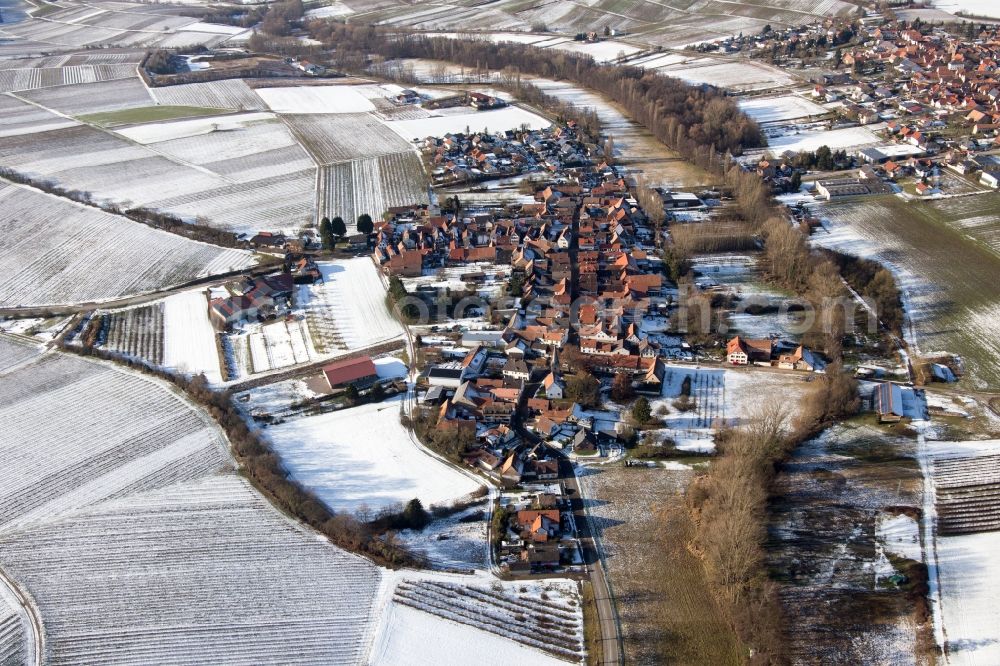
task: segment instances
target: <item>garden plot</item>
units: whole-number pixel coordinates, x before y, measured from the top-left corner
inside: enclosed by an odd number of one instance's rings
[[[262,111],[267,109],[267,105],[241,78],[219,81],[185,84],[151,88],[150,93],[158,104],[165,105],[221,108],[248,111]]]
[[[308,326],[318,352],[327,354],[331,349],[355,350],[402,338],[404,333],[401,325],[385,304],[386,290],[372,261],[368,257],[319,263],[323,276],[323,282],[299,289],[297,305],[305,310]]]
[[[272,111],[287,114],[318,114],[363,113],[374,111],[375,107],[367,98],[349,86],[332,85],[330,86],[311,86],[268,88],[257,88],[256,92]]]
[[[19,96],[44,107],[68,115],[78,115],[98,113],[150,106],[153,102],[146,88],[136,75],[132,78],[79,85],[53,87],[20,93]]]
[[[522,585],[523,592],[515,588],[476,586],[460,581],[421,579],[400,581],[395,588],[386,631],[389,644],[379,641],[375,649],[380,663],[398,663],[394,657],[402,657],[399,649],[410,637],[410,614],[402,609],[412,609],[428,615],[427,619],[440,618],[474,630],[460,632],[434,647],[424,649],[418,658],[419,663],[441,663],[456,664],[482,661],[469,651],[469,647],[476,645],[476,651],[488,644],[486,663],[499,664],[523,663],[540,664],[579,662],[583,656],[583,621],[579,605],[573,598],[575,591],[568,583],[561,589],[551,582],[543,592]],[[455,638],[470,640],[464,649]],[[410,650],[423,641],[418,640],[409,645]],[[403,628],[396,627],[401,617]],[[490,634],[501,641],[490,640]]]
[[[373,158],[359,159],[321,168],[320,194],[321,216],[331,217],[339,216],[344,219],[350,232],[356,228],[356,219],[363,214],[368,214],[375,220],[391,207],[429,203],[428,184],[420,158],[414,152],[406,151]]]
[[[76,121],[66,118],[6,95],[0,95],[0,139],[7,137],[43,132],[72,127],[80,124]]]
[[[253,373],[259,373],[309,362],[312,356],[309,350],[309,334],[305,321],[295,320],[285,320],[262,325],[253,329],[247,334]]]
[[[163,365],[164,338],[164,316],[162,303],[111,312],[106,317],[105,327],[100,334],[100,339],[104,348],[132,358],[143,359],[155,365]]]
[[[672,365],[666,365],[663,386],[663,399],[652,401],[653,413],[663,419],[664,427],[657,432],[671,439],[679,450],[695,452],[710,452],[715,450],[714,431],[729,424],[727,411],[726,380],[726,370]],[[693,406],[682,410],[673,404],[680,398],[686,386]]]
[[[880,138],[867,129],[860,126],[840,129],[819,131],[806,131],[799,133],[786,133],[779,136],[769,138],[767,150],[777,156],[787,151],[798,152],[809,152],[814,151],[823,146],[827,146],[832,150],[851,149],[881,143]]]
[[[400,120],[388,122],[386,125],[407,141],[434,136],[440,137],[450,133],[466,132],[468,130],[473,132],[489,130],[493,132],[519,128],[526,125],[529,129],[543,129],[551,124],[548,120],[531,112],[516,106],[509,106],[504,108],[484,111],[472,111],[442,116],[438,116],[417,120]]]
[[[421,556],[435,569],[448,570],[485,570],[488,566],[489,555],[487,539],[486,504],[488,500],[484,498],[482,503],[469,510],[460,512],[445,518],[437,518],[429,525],[420,530],[404,530],[396,534],[402,543],[413,552]]]
[[[4,276],[0,302],[6,306],[56,304],[108,300],[122,296],[149,292],[209,275],[233,271],[253,265],[255,261],[249,252],[223,249],[150,228],[130,220],[20,186],[0,183],[0,204],[5,214],[0,225],[5,242],[0,249],[0,275]]]
[[[746,99],[739,102],[740,109],[754,120],[760,123],[767,123],[785,121],[809,117],[822,116],[828,113],[827,109],[805,98],[795,95],[787,95],[779,97],[758,98]]]
[[[286,115],[286,121],[320,165],[401,152],[413,152],[412,145],[387,128],[393,126],[384,124],[369,113],[347,113],[334,115]]]
[[[162,303],[164,322],[164,347],[163,366],[186,375],[202,374],[214,385],[222,382],[216,332],[209,319],[208,312],[208,301],[204,291],[194,290],[168,296]]]
[[[447,505],[480,489],[479,482],[423,451],[400,422],[401,398],[314,416],[298,417],[268,428],[265,433],[291,476],[313,492],[334,511],[354,512],[363,507],[376,511],[386,508],[397,510],[412,498],[419,498],[424,505]]]

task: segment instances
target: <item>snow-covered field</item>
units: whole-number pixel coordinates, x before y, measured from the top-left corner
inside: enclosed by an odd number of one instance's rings
[[[328,262],[321,262],[319,266],[323,274],[323,282],[299,289],[297,305],[305,309],[309,328],[322,351],[334,348],[353,350],[404,337],[402,326],[385,305],[385,288],[372,261],[366,257]]]
[[[800,152],[816,150],[824,145],[833,150],[855,148],[880,143],[881,139],[869,130],[862,127],[852,127],[825,131],[809,131],[796,134],[790,133],[775,137],[769,139],[767,150],[775,154],[780,154],[786,151]]]
[[[997,620],[997,582],[1000,578],[1000,561],[996,558],[1000,546],[1000,532],[986,532],[976,534],[936,537],[936,554],[940,581],[942,617],[948,653],[947,663],[957,666],[984,666],[1000,663],[1000,624]]]
[[[951,13],[956,13],[960,12],[972,16],[981,17],[1000,18],[1000,6],[993,0],[932,0],[931,4],[938,9]]]
[[[231,109],[238,110],[266,110],[267,106],[259,96],[241,79],[230,79],[218,81],[184,84],[153,88],[149,91],[158,104]]]
[[[17,366],[31,359],[35,356],[41,353],[41,347],[26,340],[6,335],[0,335],[0,374],[5,373],[13,369]]]
[[[273,112],[290,114],[309,114],[362,113],[374,111],[375,107],[369,100],[349,86],[333,85],[335,86],[312,86],[269,88],[258,88],[256,92]]]
[[[268,428],[265,433],[293,477],[310,489],[333,510],[353,512],[364,504],[374,511],[384,508],[398,508],[416,496],[426,506],[433,504],[448,504],[477,490],[479,483],[421,450],[411,439],[399,420],[401,397],[384,402],[370,404],[316,416],[301,417]]]
[[[693,84],[707,84],[739,91],[766,90],[796,84],[798,80],[785,70],[759,62],[738,60],[727,61],[720,58],[704,58],[663,67],[656,70],[667,76],[674,77]]]
[[[221,383],[222,379],[216,341],[216,332],[208,317],[208,300],[203,290],[192,290],[169,296],[163,301],[164,315],[164,367],[189,375],[202,374],[213,384]]]
[[[403,138],[409,141],[430,136],[442,136],[448,133],[464,132],[468,129],[473,132],[487,130],[493,132],[519,128],[525,124],[531,129],[541,129],[549,126],[550,122],[542,117],[516,106],[509,106],[504,108],[484,111],[471,111],[414,120],[401,120],[388,122],[387,125]]]
[[[29,188],[0,182],[0,232],[5,240],[0,247],[0,274],[4,278],[0,290],[0,303],[7,306],[54,304],[106,300],[121,296],[152,291],[208,275],[223,273],[253,265],[254,259],[249,252],[221,248],[193,241]]]
[[[740,109],[755,120],[762,123],[791,120],[799,118],[824,115],[828,113],[827,109],[803,97],[795,95],[784,95],[786,96],[745,99],[739,102]]]

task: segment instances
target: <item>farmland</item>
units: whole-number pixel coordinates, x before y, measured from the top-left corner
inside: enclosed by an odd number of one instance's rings
[[[321,165],[401,152],[413,151],[410,145],[369,113],[346,113],[331,115],[307,114],[286,116],[286,121],[301,139],[303,144]]]
[[[909,323],[905,333],[913,353],[952,352],[965,360],[967,382],[979,390],[1000,385],[1000,350],[994,333],[1000,294],[995,276],[1000,273],[1000,256],[969,232],[970,220],[989,214],[996,202],[991,194],[930,203],[902,201],[894,196],[820,207],[820,215],[828,220],[828,226],[814,235],[814,243],[861,256],[876,256],[894,271],[903,288]]]
[[[319,263],[324,281],[308,287],[300,287],[297,298],[297,305],[305,310],[309,329],[317,351],[324,353],[339,349],[352,350],[402,338],[404,331],[385,304],[385,288],[372,262],[367,257],[347,260]]]
[[[107,316],[106,327],[102,334],[104,348],[132,357],[143,359],[160,366],[163,362],[163,308],[161,303],[112,313]]]
[[[169,296],[163,301],[164,321],[163,344],[164,348],[163,365],[168,368],[184,374],[204,374],[211,383],[221,383],[220,361],[216,344],[216,332],[208,317],[208,302],[204,291],[187,291]]]
[[[127,79],[135,76],[135,66],[130,64],[97,64],[95,65],[80,65],[60,67],[41,67],[17,69],[13,68],[0,70],[0,92],[24,91],[39,88],[66,85],[90,83],[120,79]]]
[[[0,374],[6,373],[14,367],[31,359],[35,356],[40,353],[39,347],[23,339],[2,335],[0,338]]]
[[[119,112],[128,109],[151,106],[153,101],[138,76],[126,79],[78,85],[61,86],[20,93],[18,96],[44,107],[71,116],[75,115]]]
[[[204,116],[222,113],[221,109],[181,106],[152,106],[101,113],[87,114],[80,116],[81,121],[105,127],[110,127],[136,123],[151,122],[196,116]]]
[[[829,111],[823,107],[803,97],[792,95],[778,97],[758,98],[743,100],[739,103],[741,110],[760,123],[765,123],[792,120],[800,118],[826,115]]]
[[[320,194],[320,216],[332,217],[339,216],[346,220],[349,230],[355,229],[357,217],[366,213],[375,218],[390,207],[424,203],[428,202],[428,192],[421,160],[416,154],[408,151],[371,158],[363,158],[324,167],[321,171]]]
[[[398,419],[402,402],[397,399],[314,416],[298,417],[268,428],[265,433],[293,477],[315,492],[323,502],[333,510],[353,513],[363,506],[374,512],[384,508],[397,509],[416,496],[427,506],[434,504],[447,505],[477,490],[479,483],[419,449]]]
[[[126,295],[153,291],[208,275],[227,272],[252,265],[254,261],[249,253],[215,247],[149,228],[130,220],[20,186],[4,185],[0,182],[0,202],[6,215],[0,222],[0,231],[6,240],[0,252],[0,273],[4,278],[0,301],[4,305],[38,305],[107,300]]]
[[[149,91],[158,104],[217,108],[247,111],[260,111],[268,109],[266,105],[243,80],[231,79],[219,81],[185,84],[153,88]]]

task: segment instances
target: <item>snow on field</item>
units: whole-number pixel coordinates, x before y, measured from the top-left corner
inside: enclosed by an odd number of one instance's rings
[[[216,332],[208,317],[208,300],[203,290],[192,290],[169,296],[164,301],[164,366],[185,374],[204,374],[209,381],[214,384],[222,383],[222,379],[216,341]]]
[[[319,199],[321,207],[321,215],[332,218],[338,216],[345,220],[350,234],[356,230],[356,219],[363,214],[368,214],[375,220],[391,207],[428,203],[428,182],[419,155],[409,150],[376,157],[357,159],[328,166],[321,168]]]
[[[115,111],[140,107],[151,106],[153,102],[146,88],[137,76],[132,78],[80,85],[74,85],[45,88],[19,94],[19,96],[47,108],[69,115],[81,115]]]
[[[301,139],[304,145],[321,165],[402,152],[414,152],[409,143],[390,130],[371,113],[344,113],[340,114],[303,114],[290,116],[285,119]]]
[[[704,58],[699,60],[689,61],[680,64],[663,67],[658,70],[662,74],[694,84],[707,84],[740,91],[765,90],[794,84],[798,81],[785,70],[759,62]]]
[[[305,15],[309,18],[333,18],[351,15],[355,11],[342,2],[337,1],[324,6],[308,10]]]
[[[369,664],[405,664],[415,666],[445,666],[478,663],[495,665],[526,664],[545,666],[581,662],[583,655],[582,614],[580,608],[577,583],[565,580],[493,582],[487,586],[484,577],[406,572],[385,576],[381,595],[390,596],[381,612]]]
[[[7,335],[0,335],[0,374],[5,373],[33,358],[42,352],[41,346],[23,339]]]
[[[760,123],[790,120],[806,117],[824,115],[828,113],[827,109],[805,98],[795,95],[787,95],[778,97],[756,98],[741,100],[739,104],[741,110],[755,120]]]
[[[1000,7],[995,0],[932,0],[931,4],[938,9],[951,13],[956,13],[960,12],[967,15],[979,17],[1000,18]]]
[[[234,115],[202,117],[198,118],[141,124],[114,130],[119,134],[141,144],[150,144],[193,137],[215,133],[238,132],[258,123],[276,122],[276,115],[269,113],[246,113]]]
[[[611,41],[589,42],[568,41],[552,45],[551,49],[570,52],[592,56],[596,62],[601,63],[617,60],[623,55],[627,57],[641,51],[643,49],[621,42]]]
[[[322,262],[318,265],[323,274],[323,281],[299,292],[297,304],[306,310],[308,324],[313,334],[331,346],[352,350],[402,338],[404,333],[401,325],[385,305],[386,290],[372,261],[366,257],[330,262]]]
[[[280,113],[295,114],[318,113],[359,113],[375,111],[375,107],[369,100],[349,86],[332,85],[334,86],[312,86],[269,88],[259,88],[255,91],[265,102],[271,110]]]
[[[247,335],[247,340],[250,352],[251,369],[252,373],[261,373],[305,363],[311,360],[308,330],[304,321],[292,319],[279,321],[251,327]]]
[[[956,666],[984,666],[1000,663],[1000,624],[997,620],[997,583],[1000,579],[1000,561],[996,556],[1000,549],[1000,531],[956,536],[936,537],[936,551],[941,597],[941,610],[947,649],[947,663]]]
[[[886,550],[899,556],[916,561],[922,561],[922,552],[918,522],[913,518],[905,514],[887,515],[880,516],[877,527],[877,535]]]
[[[478,112],[473,111],[415,120],[401,120],[388,122],[387,126],[391,128],[407,141],[428,136],[442,136],[448,133],[465,132],[467,128],[472,132],[488,129],[493,132],[519,128],[525,124],[531,129],[541,129],[549,126],[550,122],[542,117],[516,106],[509,106],[505,108]]]
[[[816,150],[822,146],[827,146],[832,150],[855,148],[879,143],[881,140],[869,130],[862,127],[853,127],[825,131],[805,132],[797,134],[787,134],[769,139],[768,151],[778,154],[788,151],[799,152]]]
[[[0,138],[42,132],[76,126],[80,123],[73,120],[56,114],[12,97],[0,95]]]
[[[47,662],[71,664],[101,663],[116,664],[262,663],[304,664],[361,663],[367,651],[380,572],[372,563],[339,550],[278,512],[234,472],[224,438],[215,424],[166,384],[107,364],[54,353],[0,378],[0,457],[0,568],[29,593],[42,619]],[[0,650],[5,649],[11,625],[0,593]]]
[[[165,105],[190,106],[242,110],[267,110],[267,105],[241,78],[217,81],[185,84],[151,88],[150,92],[158,104]]]
[[[254,259],[249,252],[215,247],[151,228],[124,218],[18,185],[7,185],[0,181],[0,208],[5,212],[0,224],[0,233],[6,241],[0,247],[0,303],[7,306],[55,304],[107,300],[126,295],[149,292],[209,275],[223,273],[253,265]]]
[[[34,648],[30,619],[17,594],[0,572],[0,663],[12,666],[37,663]]]
[[[483,570],[488,566],[488,554],[486,512],[486,497],[483,502],[466,511],[459,512],[452,516],[436,519],[432,523],[421,530],[404,530],[399,532],[397,536],[406,547],[425,558],[431,566],[438,569]]]
[[[376,511],[383,508],[398,508],[416,496],[426,506],[433,504],[448,504],[477,490],[479,483],[421,450],[411,439],[399,420],[401,397],[386,402],[370,404],[320,415],[297,418],[268,428],[264,431],[293,477],[311,490],[334,511],[354,512],[363,504]]]

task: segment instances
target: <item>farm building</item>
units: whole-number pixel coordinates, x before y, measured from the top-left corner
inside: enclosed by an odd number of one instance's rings
[[[903,403],[903,391],[899,385],[887,382],[879,385],[875,388],[872,397],[873,406],[878,416],[880,423],[893,423],[898,422],[906,415]]]
[[[748,339],[736,336],[727,343],[727,361],[732,365],[747,365],[753,363],[769,363],[772,355],[773,342],[768,339]]]
[[[358,388],[365,388],[375,383],[378,378],[375,366],[371,358],[367,356],[336,362],[323,367],[323,374],[331,390],[351,386]]]
[[[829,200],[840,198],[889,193],[890,189],[882,182],[863,179],[840,179],[838,180],[826,180],[818,181],[816,185],[817,194]]]

